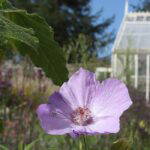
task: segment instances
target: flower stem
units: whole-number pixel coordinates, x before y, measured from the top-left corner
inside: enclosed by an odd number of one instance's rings
[[[85,150],[88,150],[86,140],[86,135],[83,135],[84,146]]]

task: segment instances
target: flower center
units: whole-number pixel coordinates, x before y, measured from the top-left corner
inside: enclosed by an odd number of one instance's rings
[[[91,111],[87,108],[78,107],[74,112],[73,110],[73,113],[71,115],[72,122],[77,125],[84,126],[85,126],[92,123],[93,121],[91,114]]]

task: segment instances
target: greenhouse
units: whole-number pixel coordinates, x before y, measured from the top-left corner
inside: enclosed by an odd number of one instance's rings
[[[134,87],[139,89],[146,93],[146,97],[147,101],[148,102],[150,98],[150,41],[149,43],[150,35],[150,12],[129,12],[128,9],[128,4],[126,1],[125,13],[124,17],[114,43],[112,50],[113,53],[112,58],[112,76],[118,77],[125,81],[129,84],[134,86]]]

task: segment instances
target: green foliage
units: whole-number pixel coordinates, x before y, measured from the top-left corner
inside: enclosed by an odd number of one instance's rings
[[[49,25],[53,27],[55,32],[55,39],[62,45],[67,44],[72,40],[77,39],[80,33],[82,33],[89,36],[92,41],[92,43],[91,47],[95,47],[93,49],[94,51],[98,43],[99,47],[99,48],[105,46],[111,42],[112,42],[114,36],[112,32],[108,32],[107,28],[108,29],[112,23],[114,19],[113,17],[105,19],[102,17],[103,11],[101,8],[97,13],[91,15],[91,0],[73,0],[75,1],[67,0],[33,0],[10,0],[16,7],[25,9],[29,12],[35,13],[35,12],[45,18]],[[99,24],[96,20],[100,20]],[[101,3],[98,4],[101,5]]]
[[[1,37],[0,38],[0,43],[3,44],[5,43],[6,45],[9,40],[15,40],[25,44],[36,50],[37,47],[39,42],[38,40],[39,39],[34,36],[34,33],[32,29],[27,29],[20,26],[14,23],[8,19],[2,16],[0,18],[0,30],[1,28],[0,33]]]
[[[0,118],[0,133],[2,133],[4,129],[4,125],[2,120]]]
[[[34,146],[39,140],[38,138],[37,140],[35,140],[29,144],[25,145],[25,149],[23,150],[32,150]]]
[[[121,139],[113,143],[112,148],[111,146],[111,150],[131,150],[131,148],[130,144],[127,140],[123,139]]]
[[[63,47],[64,53],[66,57],[66,59],[68,63],[72,63],[79,64],[79,63],[83,64],[84,67],[88,66],[87,65],[87,63],[89,60],[93,55],[94,54],[91,54],[89,49],[90,49],[92,43],[91,42],[89,38],[83,34],[79,34],[78,38],[77,39],[72,41],[67,45],[66,45]]]
[[[18,150],[23,150],[23,141],[20,141],[18,145]]]
[[[24,144],[22,140],[18,145],[18,146],[17,150],[33,150],[34,146],[39,140],[37,140],[39,139],[35,140],[32,142],[28,144]],[[10,149],[2,145],[0,145],[1,150],[8,150]]]
[[[0,145],[1,150],[10,150],[8,148],[2,145]]]
[[[51,78],[55,84],[60,85],[66,80],[67,80],[68,72],[65,66],[65,61],[63,57],[63,53],[62,50],[55,41],[54,41],[52,28],[46,23],[44,19],[39,16],[35,14],[28,14],[26,11],[17,9],[11,6],[11,4],[4,0],[0,2],[0,37],[1,49],[5,50],[4,46],[6,46],[11,45],[13,49],[15,49],[19,51],[22,55],[26,55],[29,56],[32,61],[37,67],[41,67],[44,71],[46,75],[46,76]]]
[[[18,150],[33,150],[34,146],[39,140],[38,138],[37,140],[35,140],[28,144],[24,144],[22,140],[18,145]]]

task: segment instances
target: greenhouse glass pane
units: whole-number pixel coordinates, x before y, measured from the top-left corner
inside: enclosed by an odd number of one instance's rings
[[[131,22],[133,23],[129,22],[125,22],[124,25],[124,27],[120,30],[122,31],[118,34],[119,38],[118,36],[119,41],[117,41],[117,45],[116,49],[123,49],[121,50],[129,48],[135,49],[139,50],[137,49],[149,49],[150,47],[150,41],[149,43],[150,35],[150,23],[146,24],[147,23]]]

